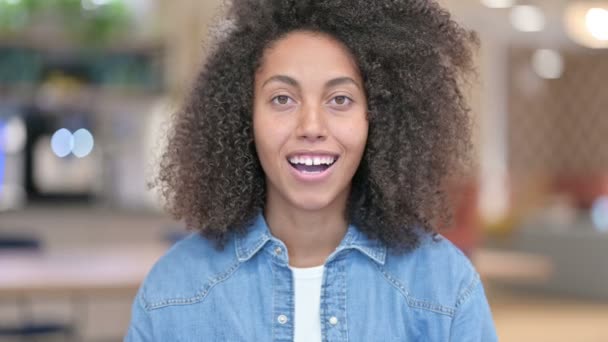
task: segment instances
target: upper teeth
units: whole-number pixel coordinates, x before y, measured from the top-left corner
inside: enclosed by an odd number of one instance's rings
[[[332,165],[336,158],[331,156],[314,157],[294,156],[289,158],[289,161],[293,164],[317,165],[325,164],[327,165]]]

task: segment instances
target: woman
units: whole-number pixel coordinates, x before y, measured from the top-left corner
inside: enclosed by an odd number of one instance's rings
[[[479,276],[465,256],[438,234],[432,222],[445,216],[445,201],[440,183],[465,160],[470,143],[469,112],[459,85],[472,66],[471,46],[476,45],[476,36],[457,25],[446,11],[430,0],[292,0],[233,0],[221,29],[184,107],[174,118],[168,147],[163,157],[158,182],[171,213],[197,231],[174,246],[151,270],[133,302],[133,317],[125,341],[496,341],[492,318]]]

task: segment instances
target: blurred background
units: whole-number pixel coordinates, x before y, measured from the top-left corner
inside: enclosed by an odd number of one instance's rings
[[[157,196],[145,186],[154,173],[169,115],[178,107],[204,57],[208,27],[218,15],[220,0],[0,0],[0,341],[23,340],[121,341],[129,323],[131,301],[140,282],[157,258],[185,232],[183,226],[162,212]],[[467,179],[459,179],[447,185],[456,216],[444,233],[471,258],[483,277],[501,341],[608,341],[608,1],[540,0],[442,0],[463,25],[478,32],[482,43],[477,55],[478,74],[468,91],[475,123],[475,167]]]

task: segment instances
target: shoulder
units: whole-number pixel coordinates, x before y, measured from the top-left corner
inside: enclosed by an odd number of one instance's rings
[[[139,291],[142,302],[145,308],[149,310],[170,305],[190,304],[203,300],[209,291],[215,284],[224,280],[232,274],[238,267],[238,262],[235,256],[233,243],[227,243],[223,250],[217,250],[211,241],[207,240],[198,233],[191,233],[187,237],[173,245],[154,265],[146,277]]]
[[[382,270],[382,272],[386,279],[405,296],[410,306],[452,316],[454,315],[458,307],[480,282],[479,275],[470,261],[460,250],[448,240],[439,234],[435,236],[424,234],[421,238],[420,246],[408,253],[397,255],[390,254]]]

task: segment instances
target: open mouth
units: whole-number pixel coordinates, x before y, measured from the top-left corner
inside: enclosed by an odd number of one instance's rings
[[[323,156],[293,156],[288,158],[288,161],[291,166],[298,171],[304,174],[320,174],[324,172],[328,169],[335,164],[339,157],[337,156],[325,155]]]

